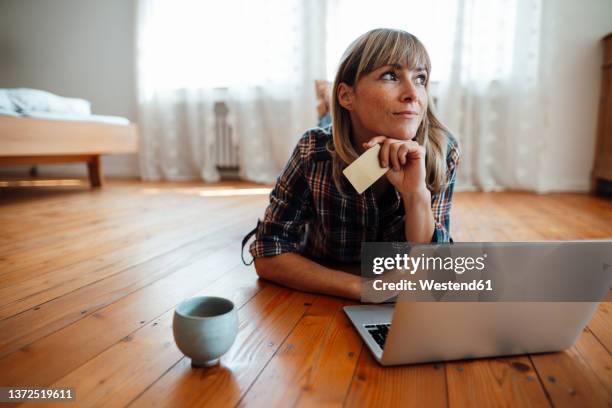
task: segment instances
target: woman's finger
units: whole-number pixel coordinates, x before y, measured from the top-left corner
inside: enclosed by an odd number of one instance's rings
[[[415,150],[413,154],[418,157],[423,157],[423,159],[426,155],[426,149],[425,147],[418,144],[415,146]]]
[[[385,168],[390,166],[389,162],[389,158],[391,141],[390,139],[386,139],[381,145],[381,149],[379,153],[379,160],[381,167]]]
[[[383,143],[387,138],[386,136],[380,135],[372,138],[366,143],[368,147],[371,147],[377,144]]]
[[[391,143],[390,146],[389,157],[391,165],[394,171],[399,171],[401,167],[398,154],[400,148],[401,148],[402,144],[400,143]]]
[[[415,158],[419,157],[423,155],[424,157],[424,147],[423,147],[416,142],[414,141],[410,141],[410,142],[406,144],[407,149],[407,153],[406,156],[409,156]]]
[[[398,150],[397,156],[402,166],[406,164],[407,160],[406,157],[408,154],[410,150],[410,146],[406,144],[402,144]]]

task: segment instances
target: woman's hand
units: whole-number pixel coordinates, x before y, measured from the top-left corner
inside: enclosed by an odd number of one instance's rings
[[[427,190],[425,179],[426,175],[425,163],[426,151],[425,147],[420,145],[415,141],[410,140],[406,141],[389,138],[385,136],[375,136],[368,142],[363,144],[364,148],[367,149],[377,144],[381,144],[381,149],[379,155],[379,159],[381,167],[390,167],[386,174],[390,183],[397,189],[400,194],[405,193],[422,192]]]

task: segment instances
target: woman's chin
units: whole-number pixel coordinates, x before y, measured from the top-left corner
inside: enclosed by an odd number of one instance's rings
[[[390,135],[387,137],[390,137],[394,139],[408,141],[408,140],[412,140],[416,136],[416,132],[412,132],[403,131],[399,132],[394,132]]]

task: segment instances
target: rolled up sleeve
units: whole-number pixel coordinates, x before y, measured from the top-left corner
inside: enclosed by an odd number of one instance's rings
[[[443,243],[452,241],[450,234],[450,215],[452,200],[456,179],[457,167],[459,162],[460,154],[459,146],[453,137],[450,138],[449,150],[447,154],[447,185],[437,193],[432,194],[432,211],[435,221],[435,226],[431,241],[433,243]]]
[[[288,252],[301,252],[305,231],[306,224],[311,221],[313,215],[312,206],[312,196],[304,173],[306,142],[303,138],[295,148],[287,164],[283,170],[269,196],[270,201],[264,215],[264,219],[258,223],[255,240],[251,244],[249,249],[253,258],[277,255]]]

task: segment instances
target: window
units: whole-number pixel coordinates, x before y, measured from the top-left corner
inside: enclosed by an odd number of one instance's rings
[[[148,83],[153,83],[157,89],[178,89],[188,87],[224,87],[240,85],[255,85],[268,82],[295,82],[294,74],[295,66],[300,64],[301,58],[297,49],[301,35],[300,28],[299,0],[238,0],[234,1],[166,0],[151,0],[141,3],[139,52],[143,75]]]
[[[360,35],[372,29],[382,27],[402,29],[411,33],[418,37],[428,51],[432,62],[432,70],[430,80],[435,81],[448,76],[450,69],[452,45],[456,15],[456,0],[407,1],[403,0],[381,0],[377,2],[362,0],[330,0],[328,4],[327,21],[327,45],[326,49],[327,63],[327,78],[332,81],[337,67],[342,54],[351,42]]]

